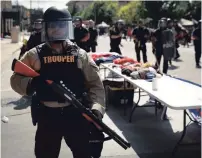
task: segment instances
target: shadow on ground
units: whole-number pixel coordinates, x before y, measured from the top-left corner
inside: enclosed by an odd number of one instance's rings
[[[31,104],[31,98],[26,96],[24,96],[19,99],[20,100],[15,101],[11,101],[6,104],[7,105],[13,104],[17,106],[14,107],[14,110],[22,110],[28,108]]]
[[[113,122],[122,133],[126,140],[131,143],[131,146],[140,158],[189,158],[191,157],[196,158],[200,158],[201,154],[201,145],[193,146],[180,146],[174,157],[172,156],[172,152],[174,148],[181,136],[183,132],[173,132],[173,128],[170,121],[164,121],[160,120],[161,110],[158,110],[158,114],[159,115],[155,116],[154,107],[137,108],[133,114],[133,119],[132,124],[128,122],[129,118],[129,114],[131,107],[127,107],[127,114],[128,115],[124,116],[123,107],[117,107],[110,105],[106,113]],[[187,129],[187,133],[184,139],[184,143],[190,142],[190,140],[195,142],[195,139],[200,142],[201,138],[201,128],[195,124],[190,124]],[[131,156],[115,156],[118,158],[128,158]],[[196,138],[191,138],[191,136],[194,137]],[[190,139],[187,139],[187,135],[188,137]]]
[[[174,59],[174,62],[183,62],[183,60],[181,59]]]
[[[167,69],[171,70],[175,70],[179,68],[179,66],[172,65]]]

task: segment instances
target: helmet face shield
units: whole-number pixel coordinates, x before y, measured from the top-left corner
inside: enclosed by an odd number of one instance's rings
[[[158,26],[161,28],[166,28],[167,26],[167,22],[164,20],[160,20]]]
[[[35,22],[34,24],[34,28],[37,30],[41,30],[42,28],[42,23]]]
[[[74,39],[73,30],[73,26],[72,21],[49,21],[51,22],[47,22],[43,23],[42,37],[43,36],[45,36],[41,38],[44,40],[49,41],[51,42],[52,41],[57,41],[69,39]]]

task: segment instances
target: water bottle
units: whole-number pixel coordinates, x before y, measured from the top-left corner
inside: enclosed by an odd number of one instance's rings
[[[155,78],[153,78],[152,83],[152,89],[153,91],[157,91],[159,87],[159,81],[160,75],[157,74]]]

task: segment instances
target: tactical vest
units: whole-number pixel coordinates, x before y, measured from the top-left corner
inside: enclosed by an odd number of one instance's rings
[[[56,55],[52,54],[52,50],[45,44],[37,48],[40,61],[41,61],[41,67],[40,72],[39,70],[40,75],[49,80],[51,80],[58,84],[61,84],[61,80],[65,86],[71,90],[74,94],[76,94],[77,98],[81,98],[85,88],[84,87],[84,80],[85,82],[84,76],[82,72],[78,67],[77,63],[78,57],[78,55],[74,55],[70,53],[68,53],[61,55]],[[35,91],[40,101],[51,101],[64,102],[64,99],[63,99],[49,87],[45,88],[44,87],[41,87]]]

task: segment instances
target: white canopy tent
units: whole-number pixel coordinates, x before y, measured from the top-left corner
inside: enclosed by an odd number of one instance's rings
[[[179,23],[183,26],[193,26],[194,24],[194,22],[183,18],[181,19],[180,19]]]

